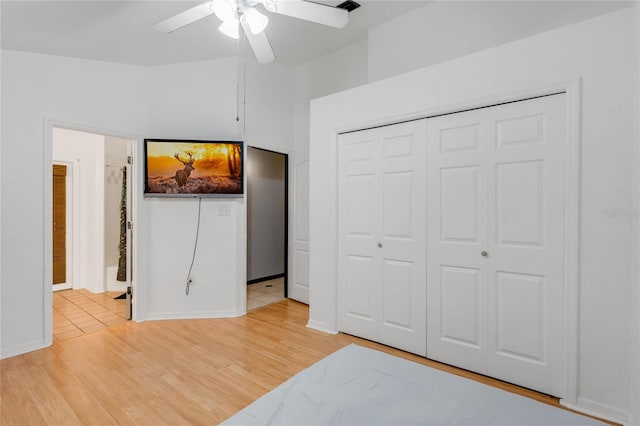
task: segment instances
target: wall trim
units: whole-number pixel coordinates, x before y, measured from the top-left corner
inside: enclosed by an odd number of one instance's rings
[[[0,359],[4,359],[20,355],[26,353],[45,348],[51,346],[51,342],[47,343],[46,338],[43,339],[26,343],[26,344],[7,349],[0,352]]]
[[[563,400],[570,404],[577,403],[579,368],[579,349],[578,345],[579,331],[579,300],[581,245],[580,237],[581,225],[581,166],[582,162],[581,153],[582,82],[579,78],[568,84],[566,91],[566,102],[567,138],[565,172],[565,192],[567,196],[565,200],[565,299],[564,309],[565,313],[565,395]]]
[[[100,127],[87,124],[75,123],[45,116],[43,124],[43,164],[44,176],[43,201],[44,206],[43,215],[43,247],[43,259],[44,271],[43,276],[44,310],[43,330],[46,346],[50,346],[52,342],[52,292],[51,288],[52,276],[52,269],[50,259],[52,255],[52,176],[49,172],[52,162],[53,127],[131,140],[133,146],[134,164],[130,165],[131,169],[131,185],[133,189],[131,195],[131,216],[133,223],[137,223],[138,215],[138,197],[141,197],[141,191],[138,189],[135,162],[137,154],[137,146],[142,142],[142,136],[122,131],[105,129]],[[140,301],[142,292],[138,288],[138,272],[140,268],[137,262],[140,258],[137,241],[139,241],[137,234],[137,227],[133,226],[132,232],[133,242],[131,249],[133,255],[131,284],[134,297],[132,317],[134,321],[141,315],[140,308]]]
[[[631,261],[630,281],[632,285],[631,318],[631,350],[629,355],[631,384],[630,389],[630,412],[631,416],[630,423],[640,424],[640,224],[638,218],[632,218]],[[640,5],[636,3],[634,16],[635,32],[634,42],[635,66],[635,84],[634,111],[636,119],[634,130],[634,136],[632,166],[632,211],[640,212],[640,117],[640,80]]]
[[[112,292],[116,291],[121,292],[126,292],[127,287],[126,283],[122,283],[118,282],[117,284],[109,281],[110,280],[106,280],[106,291],[108,292]]]
[[[616,423],[619,423],[625,426],[630,425],[630,413],[606,404],[599,403],[586,398],[578,397],[577,400],[577,404],[570,404],[563,400],[559,401],[562,406],[574,411]]]
[[[333,328],[328,324],[324,322],[313,320],[309,320],[306,326],[308,328],[334,335],[336,335],[340,332],[338,330]]]
[[[52,234],[52,192],[53,179],[50,170],[53,159],[52,151],[53,131],[54,123],[45,117],[44,123],[43,153],[43,232],[42,236],[43,240],[43,320],[42,328],[43,332],[43,347],[47,347],[52,345],[53,337],[53,311],[52,266]]]
[[[572,80],[559,83],[540,88],[518,91],[506,95],[498,96],[491,96],[430,109],[417,110],[415,112],[373,120],[366,121],[345,126],[339,126],[334,129],[335,137],[339,134],[396,124],[404,122],[431,118],[444,115],[453,114],[470,110],[483,108],[541,97],[564,93],[572,86],[576,80]]]

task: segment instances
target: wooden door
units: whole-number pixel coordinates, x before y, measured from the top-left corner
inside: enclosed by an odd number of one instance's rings
[[[67,167],[63,165],[53,165],[53,204],[52,208],[53,212],[53,260],[53,284],[60,284],[66,282],[66,198],[66,183]]]
[[[564,313],[565,175],[564,171],[566,142],[565,95],[556,95],[444,116],[428,120],[429,159],[428,186],[429,209],[428,214],[428,357],[560,397],[564,397],[564,350],[565,320]]]
[[[426,171],[426,122],[422,120],[342,135],[339,140],[340,172],[339,180],[340,288],[340,330],[422,355],[426,355],[426,235]]]

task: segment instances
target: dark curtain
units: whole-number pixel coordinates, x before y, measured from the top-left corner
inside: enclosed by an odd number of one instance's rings
[[[120,225],[119,248],[119,258],[117,276],[117,280],[122,282],[127,281],[126,259],[127,257],[127,209],[126,201],[127,197],[127,171],[126,167],[122,167],[122,187],[120,209]]]

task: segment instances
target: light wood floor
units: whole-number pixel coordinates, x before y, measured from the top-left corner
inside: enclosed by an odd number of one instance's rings
[[[1,361],[1,407],[0,422],[3,426],[18,425],[103,425],[107,424],[176,425],[184,424],[209,425],[221,422],[284,381],[331,353],[351,343],[356,343],[483,382],[557,406],[556,399],[347,335],[328,335],[305,327],[308,316],[308,306],[286,300],[251,311],[244,317],[221,319],[153,321],[139,323],[127,322],[90,334],[54,343],[53,347],[6,359]]]
[[[126,300],[113,298],[119,296],[123,292],[108,292],[97,294],[92,293],[85,289],[78,290],[65,290],[53,292],[53,342],[71,338],[98,331],[127,321]]]

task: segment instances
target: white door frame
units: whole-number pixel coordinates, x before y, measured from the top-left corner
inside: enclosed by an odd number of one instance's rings
[[[77,184],[78,180],[74,162],[54,160],[52,164],[65,166],[67,171],[65,182],[66,190],[65,202],[66,206],[66,231],[65,235],[66,245],[65,261],[66,265],[66,278],[64,283],[57,284],[53,284],[53,291],[71,289],[77,281],[77,269],[78,261],[76,257],[77,251],[75,249],[77,245],[74,239],[78,234],[77,228],[78,224],[78,219],[74,197],[77,193]]]
[[[43,155],[43,181],[44,185],[43,192],[43,265],[44,333],[45,346],[50,346],[52,342],[53,323],[52,316],[52,267],[51,263],[52,253],[52,179],[51,166],[53,162],[52,153],[53,127],[121,138],[133,141],[133,155],[135,159],[138,154],[138,150],[141,145],[142,137],[131,133],[100,128],[95,126],[73,123],[45,117],[44,122]],[[131,283],[134,296],[132,318],[134,322],[139,316],[138,307],[140,303],[137,299],[141,292],[137,290],[137,274],[139,270],[138,259],[138,240],[135,225],[131,231],[133,242],[131,249],[133,255]],[[132,191],[131,215],[134,225],[137,221],[137,201],[139,193],[136,175],[137,171],[135,164],[131,164],[131,182]]]
[[[580,231],[581,225],[580,204],[581,182],[580,166],[581,158],[581,116],[582,94],[581,79],[579,78],[554,86],[509,94],[495,98],[449,106],[448,108],[425,111],[418,111],[401,117],[384,118],[361,125],[343,127],[335,129],[335,152],[338,152],[339,134],[398,123],[492,106],[560,93],[566,93],[567,128],[566,161],[566,188],[567,198],[565,204],[566,211],[565,220],[566,237],[565,246],[565,340],[564,368],[565,372],[566,396],[559,401],[563,406],[580,411],[585,411],[577,407],[578,389],[578,306],[580,272],[579,268],[580,254]],[[335,242],[339,241],[338,225],[336,227]],[[335,325],[339,323],[339,313],[336,309]],[[339,265],[339,257],[336,257],[336,265]],[[311,320],[308,325],[315,328]],[[336,246],[336,254],[340,253]]]

